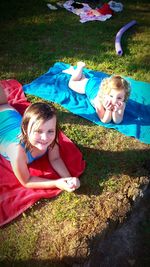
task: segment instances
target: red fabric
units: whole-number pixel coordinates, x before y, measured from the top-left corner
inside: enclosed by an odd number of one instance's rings
[[[42,198],[51,198],[57,196],[62,191],[59,189],[28,189],[22,186],[18,180],[13,173],[10,163],[0,155],[0,226],[4,225],[11,221],[23,212],[33,204],[37,201]],[[85,162],[82,158],[82,154],[72,141],[68,138],[61,132],[59,133],[60,153],[72,176],[79,177],[84,170],[85,166]],[[22,89],[22,85],[15,80],[1,80],[0,84],[6,92],[8,99],[9,103],[12,105],[22,114],[27,106],[30,104],[27,100]],[[29,167],[31,175],[40,176],[46,178],[54,179],[58,178],[58,174],[54,171],[49,162],[46,154],[43,157],[31,163]]]
[[[105,3],[104,3],[102,7],[98,9],[95,9],[103,15],[111,14],[112,15],[113,14],[113,10],[110,8],[109,4]]]

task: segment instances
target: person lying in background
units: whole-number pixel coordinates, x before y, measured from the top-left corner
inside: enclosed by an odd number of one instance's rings
[[[121,123],[123,119],[126,103],[130,94],[130,85],[125,79],[118,75],[114,75],[110,77],[104,78],[101,82],[101,78],[95,77],[87,78],[83,73],[83,69],[85,66],[85,62],[78,62],[75,70],[72,65],[69,69],[63,70],[63,72],[71,75],[68,86],[74,91],[80,94],[85,94],[93,107],[94,107],[99,118],[103,123],[108,123],[112,121],[117,124]]]

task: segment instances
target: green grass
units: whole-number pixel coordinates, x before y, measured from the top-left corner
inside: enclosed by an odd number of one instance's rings
[[[117,222],[123,223],[127,215],[132,209],[132,204],[149,181],[149,169],[144,164],[150,157],[149,146],[129,137],[123,135],[115,130],[103,128],[72,114],[60,106],[56,105],[61,128],[71,140],[75,142],[81,150],[86,161],[86,168],[84,173],[81,177],[81,188],[72,194],[65,192],[56,198],[48,200],[44,199],[38,202],[15,220],[0,230],[0,266],[36,266],[40,267],[47,266],[70,266],[74,262],[83,262],[90,253],[94,237],[104,238],[106,232],[110,230],[108,226],[108,221],[115,223],[111,230],[115,229]],[[23,84],[30,82],[44,73],[57,61],[73,64],[80,60],[85,61],[87,68],[112,74],[113,73],[131,77],[135,79],[150,82],[149,44],[150,36],[149,10],[150,6],[149,1],[121,1],[124,5],[123,11],[115,14],[112,18],[104,22],[88,22],[83,24],[79,22],[79,17],[60,8],[56,11],[51,11],[46,7],[47,1],[42,0],[20,1],[3,1],[0,4],[1,11],[0,22],[1,33],[0,50],[0,79],[7,79],[14,78]],[[122,36],[122,45],[124,53],[122,57],[116,55],[114,44],[117,31],[124,25],[134,19],[138,22]],[[28,96],[30,102],[37,101],[36,97]],[[149,229],[149,220],[144,229]],[[146,258],[144,264],[148,263],[149,258]],[[52,5],[57,2],[53,0]]]

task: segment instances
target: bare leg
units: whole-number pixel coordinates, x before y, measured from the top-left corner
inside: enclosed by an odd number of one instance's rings
[[[0,104],[8,104],[7,97],[2,87],[0,85]]]
[[[69,88],[76,92],[81,94],[85,94],[85,87],[88,80],[83,74],[83,68],[85,67],[85,63],[83,62],[79,62],[77,63],[77,67],[75,70],[72,65],[71,67],[61,72],[63,72],[71,75],[71,77],[68,86],[69,84]]]
[[[72,75],[69,82],[69,88],[76,92],[81,94],[85,94],[85,87],[88,80],[83,74],[83,68],[85,67],[85,63],[83,62],[78,62],[77,64],[77,68],[75,69],[73,69],[73,71],[71,75]]]
[[[85,63],[83,62],[77,62],[77,67],[72,74],[71,80],[74,81],[78,81],[82,79],[83,77],[84,79],[83,70],[84,66],[85,68]]]
[[[69,67],[69,68],[62,71],[64,73],[66,73],[72,75],[74,71],[74,67],[72,66]]]
[[[77,62],[77,67],[75,70],[73,66],[71,66],[67,69],[66,69],[61,72],[69,74],[73,76],[73,80],[79,80],[81,79],[83,75],[82,73],[84,66],[85,68],[85,63],[83,62]]]

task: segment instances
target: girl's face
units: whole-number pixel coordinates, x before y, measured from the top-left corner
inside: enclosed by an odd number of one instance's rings
[[[46,151],[49,145],[54,141],[56,134],[56,116],[53,116],[53,118],[45,122],[40,123],[36,122],[38,121],[34,122],[34,118],[31,118],[28,125],[28,129],[27,132],[29,141],[31,144],[31,145],[35,147],[41,151]]]
[[[118,91],[115,89],[110,89],[112,90],[108,93],[110,94],[108,94],[112,104],[114,105],[119,102],[124,102],[125,98],[125,94],[124,90]]]

